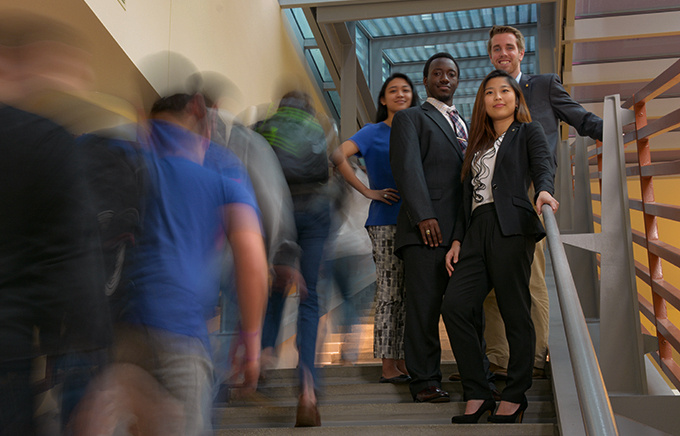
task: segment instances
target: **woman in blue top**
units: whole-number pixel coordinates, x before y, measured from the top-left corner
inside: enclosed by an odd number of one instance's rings
[[[413,91],[414,87],[410,79],[404,74],[394,73],[385,81],[380,91],[375,124],[367,124],[348,140],[341,144],[333,155],[334,163],[347,182],[360,193],[371,200],[368,218],[365,225],[372,241],[377,278],[374,335],[374,357],[382,359],[382,371],[380,383],[407,383],[410,379],[404,361],[403,343],[404,339],[404,312],[403,263],[394,253],[394,241],[396,229],[396,222],[401,202],[392,174],[389,159],[389,144],[391,125],[394,114],[398,111],[418,105],[418,97]],[[364,158],[370,187],[365,186],[356,176],[347,160],[353,154]]]

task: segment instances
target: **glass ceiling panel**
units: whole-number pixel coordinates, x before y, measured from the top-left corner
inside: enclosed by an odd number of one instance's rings
[[[314,61],[315,66],[323,82],[332,82],[332,78],[321,53],[321,49],[310,49],[309,51]]]
[[[537,19],[537,4],[504,7],[430,14],[425,14],[401,17],[384,18],[358,21],[366,31],[369,37],[375,38],[456,30],[465,30],[489,27],[495,24],[504,25],[514,25],[535,23]]]
[[[362,30],[358,25],[355,32],[356,36],[356,52],[358,61],[361,68],[367,80],[370,76],[369,67],[369,40]]]
[[[293,8],[292,11],[295,21],[304,39],[314,39],[314,36],[308,23],[304,15],[304,12],[299,8]]]
[[[456,103],[465,118],[469,120],[475,95],[481,79],[492,69],[486,50],[486,32],[492,25],[505,25],[520,26],[526,37],[526,53],[522,65],[522,72],[530,74],[536,74],[536,26],[538,18],[538,4],[526,4],[521,5],[408,16],[362,20],[357,22],[356,40],[357,60],[367,80],[371,80],[371,62],[382,62],[382,80],[394,72],[402,72],[411,77],[422,100],[426,98],[425,90],[422,84],[422,70],[424,62],[432,55],[438,52],[449,52],[456,58],[461,68],[461,79],[456,94]],[[321,82],[330,83],[332,79],[319,49],[313,48],[305,50],[308,60]],[[302,9],[292,9],[292,16],[296,29],[304,39],[315,39]],[[339,113],[340,99],[337,91],[325,91],[326,98]],[[403,38],[403,47],[400,39],[390,40],[390,36],[416,35],[428,42],[419,45],[416,39]],[[390,41],[378,50],[372,45],[376,40]],[[368,83],[373,93],[381,84]],[[446,32],[457,32],[449,39]],[[379,76],[372,78],[376,81],[381,80]]]
[[[394,64],[404,63],[423,62],[427,60],[432,55],[439,52],[447,52],[453,55],[457,59],[481,57],[486,58],[488,57],[486,46],[487,40],[481,41],[472,41],[453,43],[387,49],[383,50],[386,57]],[[529,54],[535,51],[535,36],[526,36],[526,53]]]

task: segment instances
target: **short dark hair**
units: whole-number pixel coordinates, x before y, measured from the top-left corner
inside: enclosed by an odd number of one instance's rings
[[[426,61],[423,72],[423,78],[427,78],[429,71],[430,64],[436,59],[441,58],[447,58],[453,61],[456,66],[458,73],[460,73],[460,69],[455,59],[451,54],[444,52],[440,52],[433,55]]]
[[[410,107],[418,106],[419,100],[417,93],[411,80],[408,76],[402,73],[396,72],[391,75],[386,79],[381,88],[378,97],[376,116],[375,122],[378,123],[383,121],[388,118],[388,113],[386,105],[382,104],[379,100],[385,96],[387,86],[395,79],[400,78],[406,81],[410,87],[412,91],[412,97]]]
[[[182,112],[193,97],[193,95],[179,93],[166,97],[162,97],[155,102],[152,107],[150,113],[151,116],[164,112],[177,113]]]

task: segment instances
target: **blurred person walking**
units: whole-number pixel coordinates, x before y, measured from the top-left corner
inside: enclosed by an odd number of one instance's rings
[[[203,98],[200,94],[176,94],[159,99],[152,107],[149,136],[140,140],[150,148],[146,155],[149,172],[149,194],[145,206],[144,229],[139,242],[130,255],[124,274],[128,298],[117,329],[113,354],[115,363],[93,387],[73,425],[75,434],[112,434],[118,421],[133,415],[140,426],[160,431],[158,426],[175,422],[174,434],[201,435],[210,432],[214,379],[206,319],[213,316],[218,297],[221,257],[225,235],[232,249],[241,321],[240,337],[246,347],[241,367],[245,370],[245,384],[251,391],[256,388],[258,378],[261,328],[266,298],[267,266],[259,216],[254,196],[240,181],[233,180],[218,171],[203,166],[210,135],[210,124]],[[170,414],[165,421],[157,418],[173,411],[172,404],[179,404],[181,415]]]
[[[372,254],[372,245],[364,224],[368,216],[370,200],[348,185],[339,173],[334,173],[332,181],[340,192],[334,205],[331,234],[336,235],[328,240],[326,260],[321,270],[321,286],[325,286],[325,313],[331,312],[333,300],[333,286],[337,290],[342,301],[339,308],[340,314],[337,324],[342,335],[339,364],[346,366],[355,364],[359,357],[360,334],[355,327],[359,319],[360,314],[370,310],[375,294],[375,265],[370,261]],[[353,168],[355,174],[364,185],[369,183],[367,174],[359,168]],[[373,278],[366,287],[366,278]]]
[[[298,313],[296,345],[299,353],[300,392],[295,425],[300,427],[321,425],[316,396],[317,376],[315,368],[316,348],[319,320],[319,301],[317,291],[317,283],[320,266],[324,256],[324,247],[329,234],[331,216],[328,186],[329,176],[326,136],[323,127],[315,117],[316,113],[310,95],[300,91],[290,91],[283,96],[275,113],[254,126],[254,130],[262,135],[269,142],[278,158],[292,196],[294,216],[297,233],[297,244],[301,250],[299,270],[303,278],[297,283],[300,294]],[[264,349],[272,348],[276,345],[286,293],[293,282],[291,276],[277,276],[272,286],[264,324],[262,345]]]
[[[368,124],[341,145],[333,154],[332,158],[338,170],[351,186],[371,201],[369,212],[365,225],[372,242],[377,280],[376,284],[373,356],[382,360],[381,383],[408,383],[411,379],[405,366],[403,345],[405,312],[404,303],[404,281],[403,262],[395,254],[395,240],[397,217],[401,203],[389,163],[389,145],[391,126],[394,115],[397,111],[418,105],[418,96],[414,93],[412,81],[405,74],[395,73],[384,82],[379,93],[376,120],[375,124]],[[369,180],[369,187],[357,177],[347,159],[355,155],[364,158]]]
[[[34,418],[34,358],[47,356],[46,388],[50,388],[53,381],[49,375],[52,358],[104,349],[111,341],[110,318],[103,285],[104,281],[96,218],[82,171],[82,159],[72,135],[62,127],[43,117],[20,109],[29,105],[31,99],[43,91],[78,91],[86,89],[92,77],[85,52],[71,44],[72,31],[45,18],[5,13],[0,21],[0,165],[0,297],[0,436],[35,435],[37,430]]]

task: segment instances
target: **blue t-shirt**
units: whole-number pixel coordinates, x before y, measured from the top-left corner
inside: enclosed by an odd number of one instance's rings
[[[218,299],[221,249],[218,243],[224,233],[221,207],[231,203],[243,203],[257,209],[254,195],[240,182],[179,155],[175,152],[184,140],[191,141],[193,133],[168,123],[154,121],[152,125],[151,144],[154,151],[146,155],[150,176],[150,183],[142,234],[129,260],[125,275],[129,280],[129,303],[123,315],[126,321],[150,326],[176,333],[200,338],[208,346],[206,318],[211,316]]]
[[[390,127],[383,122],[375,124],[367,124],[349,139],[359,147],[358,155],[364,158],[369,179],[369,187],[374,190],[389,188],[397,189],[392,173],[389,158]],[[377,225],[392,225],[396,224],[401,201],[389,205],[383,202],[373,200],[370,205],[366,226]]]

